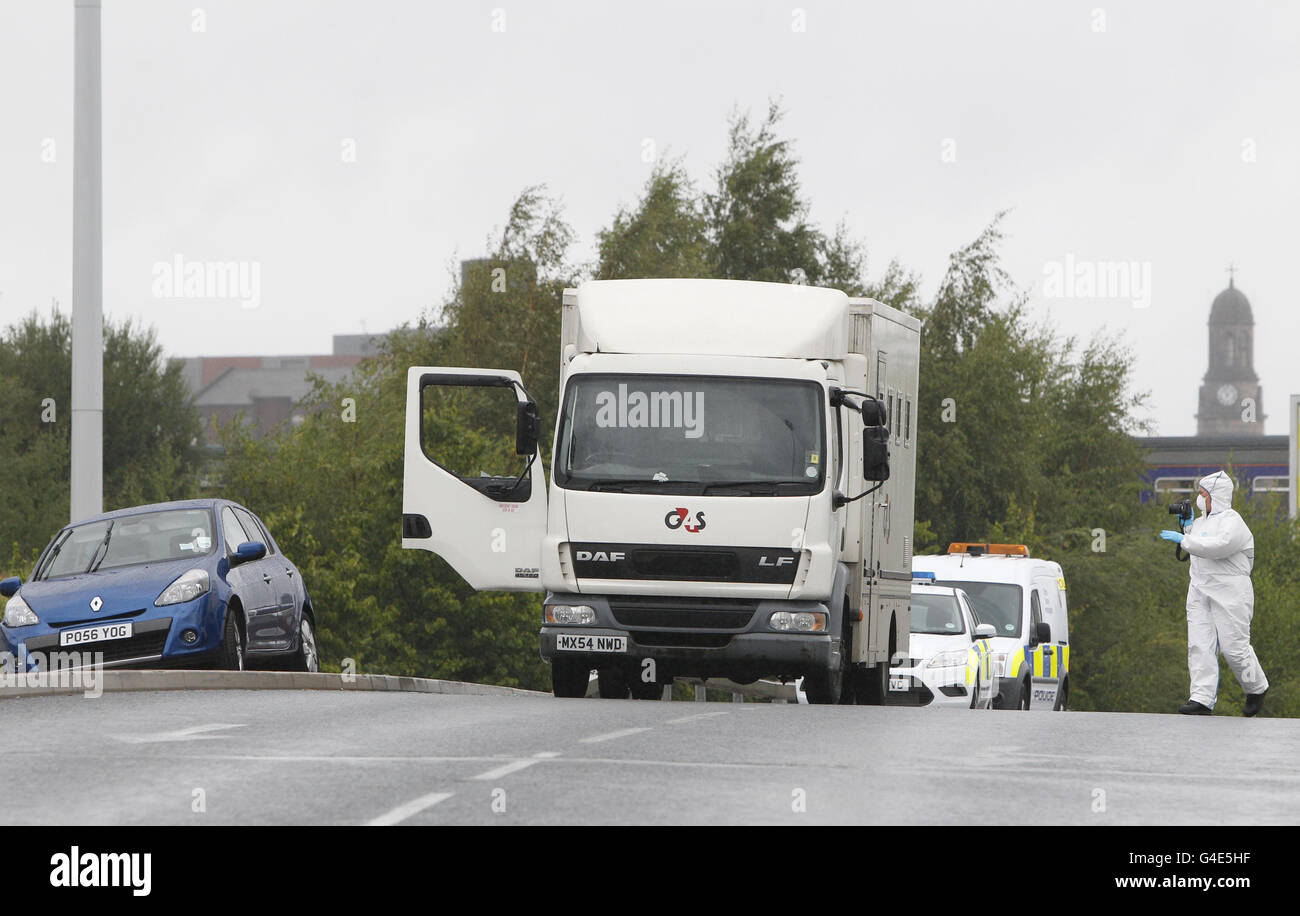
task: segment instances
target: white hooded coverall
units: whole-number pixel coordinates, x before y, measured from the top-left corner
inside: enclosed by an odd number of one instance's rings
[[[1240,515],[1231,508],[1234,487],[1230,477],[1221,470],[1200,480],[1200,484],[1210,495],[1210,514],[1197,516],[1180,545],[1190,556],[1190,581],[1186,604],[1188,635],[1188,661],[1191,680],[1190,699],[1212,709],[1216,703],[1219,678],[1218,653],[1222,653],[1246,695],[1263,693],[1269,684],[1249,640],[1254,598],[1251,577],[1254,555],[1254,537]]]

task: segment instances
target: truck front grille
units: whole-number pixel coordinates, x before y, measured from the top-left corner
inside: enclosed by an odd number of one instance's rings
[[[724,648],[729,644],[732,638],[731,634],[651,630],[630,630],[630,634],[637,644],[649,647]]]
[[[739,599],[697,598],[678,598],[626,596],[610,599],[611,612],[618,624],[631,628],[651,628],[741,631],[748,627],[757,608],[757,602]]]

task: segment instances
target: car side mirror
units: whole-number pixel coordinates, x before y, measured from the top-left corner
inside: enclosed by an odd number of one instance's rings
[[[0,580],[0,595],[6,598],[9,598],[16,594],[22,583],[21,578],[16,576]]]
[[[1039,621],[1036,626],[1035,638],[1038,643],[1051,643],[1051,630],[1050,626],[1047,622]]]
[[[526,456],[532,456],[536,450],[540,435],[540,418],[536,401],[528,400],[517,404],[516,443],[516,454]]]
[[[239,544],[231,560],[232,567],[245,563],[261,559],[266,555],[267,549],[264,543],[257,541],[250,541]]]
[[[974,633],[976,639],[992,638],[996,636],[996,628],[991,624],[983,623],[976,626]]]
[[[889,458],[889,429],[885,426],[869,426],[863,429],[863,480],[869,482],[883,482],[890,478]]]

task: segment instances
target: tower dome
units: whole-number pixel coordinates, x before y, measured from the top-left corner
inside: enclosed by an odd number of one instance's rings
[[[1233,280],[1230,280],[1228,288],[1219,293],[1213,301],[1209,321],[1210,325],[1223,324],[1253,324],[1253,313],[1248,299],[1241,291],[1236,289]]]

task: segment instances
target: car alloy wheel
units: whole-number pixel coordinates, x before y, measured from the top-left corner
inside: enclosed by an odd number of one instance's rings
[[[303,616],[300,623],[300,638],[299,655],[300,669],[305,672],[315,673],[319,671],[319,661],[314,630],[310,618]]]

